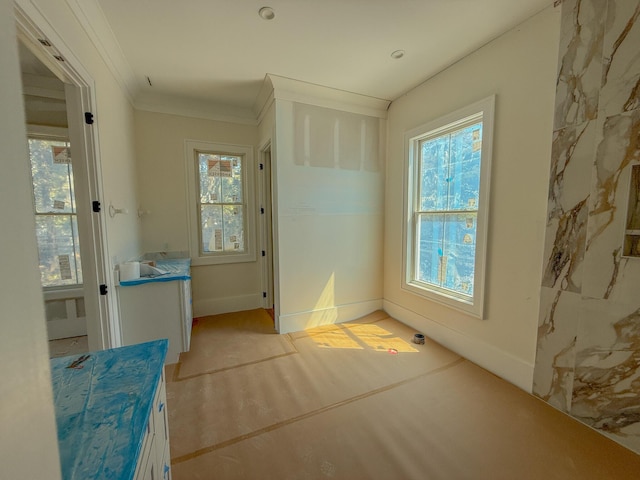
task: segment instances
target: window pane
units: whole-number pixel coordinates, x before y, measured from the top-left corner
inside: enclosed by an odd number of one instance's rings
[[[420,210],[425,211],[437,211],[447,209],[448,179],[449,168],[448,164],[450,145],[450,140],[449,135],[445,135],[426,141],[420,143],[420,193]]]
[[[201,152],[198,157],[200,188],[200,203],[204,204],[209,203],[218,203],[222,201],[222,178],[219,174],[220,170],[220,155],[202,154]]]
[[[443,244],[444,269],[442,273],[443,287],[461,294],[471,296],[473,295],[473,288],[475,265],[476,227],[476,214],[471,212],[467,214],[449,214],[445,216],[445,223],[444,227],[445,233]]]
[[[226,252],[243,253],[245,249],[244,238],[244,208],[240,206],[202,205],[201,210],[202,234],[202,247],[203,253],[220,252]]]
[[[68,215],[50,215],[46,216],[36,215],[36,233],[39,250],[41,281],[43,286],[72,285],[81,283],[82,279],[78,277],[79,262],[79,255],[74,247],[74,238],[77,234],[77,227],[74,216]]]
[[[68,143],[61,141],[46,140],[30,138],[29,142],[35,209],[37,213],[73,213],[75,203],[72,186],[72,172],[68,147]]]
[[[451,290],[459,294],[472,296],[475,266],[475,255],[477,216],[474,211],[467,214],[420,214],[418,228],[417,269],[415,280]]]
[[[449,162],[449,168],[450,188],[448,210],[478,210],[480,180],[482,123],[480,122],[451,134],[451,152]]]
[[[440,286],[441,261],[443,249],[444,221],[444,215],[438,214],[420,214],[418,222],[417,257],[416,268],[416,280],[434,285]]]
[[[220,160],[230,164],[230,175],[222,178],[222,203],[243,203],[242,180],[242,161],[241,157],[233,156],[222,156]]]
[[[238,156],[234,156],[200,153],[198,158],[200,181],[200,203],[243,203],[242,178],[242,158]]]
[[[223,211],[224,229],[224,239],[225,251],[233,251],[237,253],[244,252],[245,248],[243,231],[244,221],[244,209],[240,206],[225,206]]]
[[[203,253],[218,252],[223,251],[223,231],[222,210],[222,206],[216,205],[201,205],[201,246]]]

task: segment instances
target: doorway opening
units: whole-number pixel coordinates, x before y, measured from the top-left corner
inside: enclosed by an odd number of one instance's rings
[[[119,331],[111,320],[112,300],[106,296],[108,280],[106,225],[100,211],[101,179],[94,127],[90,121],[94,101],[90,78],[69,52],[65,54],[56,48],[56,43],[62,45],[55,32],[43,33],[32,18],[16,5],[16,19],[30,157],[23,160],[30,163],[39,252],[39,260],[48,331],[50,340],[69,339],[49,354],[71,355],[83,351],[99,350],[119,345]]]
[[[53,74],[23,43],[19,41],[19,49],[25,116],[27,127],[33,206],[36,228],[40,273],[51,358],[88,352],[87,325],[78,229],[78,219],[75,194],[77,182],[83,181],[74,177],[68,127],[66,98],[64,83]]]

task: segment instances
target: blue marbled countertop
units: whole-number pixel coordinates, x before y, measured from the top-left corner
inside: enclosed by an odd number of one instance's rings
[[[178,280],[190,280],[190,268],[191,262],[190,258],[175,258],[173,259],[161,259],[155,260],[156,264],[156,267],[167,272],[166,274],[150,277],[142,277],[138,279],[120,282],[120,286],[131,286],[157,282],[164,282]]]
[[[89,353],[90,357],[81,364],[81,368],[67,368],[80,355],[51,359],[53,389],[62,473],[64,480],[88,480],[92,479],[111,480],[130,480],[134,476],[137,459],[140,453],[148,419],[151,412],[155,392],[161,377],[168,346],[167,340],[158,340],[150,342],[113,349]]]

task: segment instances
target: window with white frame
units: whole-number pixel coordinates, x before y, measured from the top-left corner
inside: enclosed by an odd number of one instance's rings
[[[492,133],[495,97],[493,96],[412,130],[405,135],[407,158],[406,238],[403,287],[413,292],[483,319],[484,279],[490,174]]]
[[[28,139],[30,159],[33,199],[41,281],[42,287],[53,288],[78,285],[82,284],[82,271],[80,257],[77,216],[69,140],[61,137],[30,135]]]
[[[187,140],[186,145],[186,152],[188,179],[190,234],[190,253],[194,265],[243,262],[255,260],[254,196],[253,192],[254,184],[253,180],[254,172],[252,147],[207,143]]]

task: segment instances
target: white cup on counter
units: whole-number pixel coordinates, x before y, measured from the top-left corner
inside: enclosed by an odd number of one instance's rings
[[[120,281],[128,281],[135,280],[140,278],[140,262],[136,261],[132,261],[130,262],[126,262],[119,265],[120,273]]]

